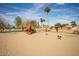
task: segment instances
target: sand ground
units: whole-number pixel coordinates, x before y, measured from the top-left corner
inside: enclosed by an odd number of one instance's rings
[[[47,33],[43,32],[39,32],[31,35],[29,35],[24,32],[14,32],[10,33],[7,33],[3,34],[5,33],[0,33],[0,55],[7,55],[12,56],[10,55],[14,56],[16,55],[20,55],[24,56],[22,55],[27,56],[56,56],[54,55],[59,56],[66,56],[64,55],[69,56],[69,55],[72,56],[79,55],[79,35],[70,34],[64,33],[62,39],[63,40],[58,40],[57,35],[57,33],[53,32],[48,32],[48,35],[44,35]]]

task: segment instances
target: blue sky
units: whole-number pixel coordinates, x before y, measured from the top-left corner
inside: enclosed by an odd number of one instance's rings
[[[46,13],[45,15],[44,8],[46,7],[50,7],[51,11],[48,15],[48,17],[49,25],[53,25],[58,22],[65,23],[69,23],[73,20],[74,20],[78,23],[76,24],[79,24],[79,4],[77,3],[5,3],[3,4],[4,3],[0,4],[0,16],[4,17],[8,22],[14,25],[14,21],[17,16],[19,16],[23,19],[21,20],[25,20],[25,21],[29,19],[32,20],[37,20],[39,23],[41,17],[42,18],[46,18]]]

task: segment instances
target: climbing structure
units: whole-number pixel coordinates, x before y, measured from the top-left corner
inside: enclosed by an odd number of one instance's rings
[[[25,31],[27,34],[31,34],[36,32],[36,30],[34,24],[32,24],[32,21],[27,20],[26,22],[26,26]]]
[[[31,30],[30,27],[31,29],[30,22],[29,20],[28,20],[26,21],[26,25],[25,32],[28,34],[32,34]]]

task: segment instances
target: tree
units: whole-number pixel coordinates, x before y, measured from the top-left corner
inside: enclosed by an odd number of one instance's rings
[[[48,16],[48,13],[52,10],[48,7],[47,6],[44,10],[44,11]],[[48,18],[47,18],[46,22],[47,28],[46,26],[46,30],[47,32],[48,22]]]
[[[51,26],[50,29],[53,29],[53,26]]]
[[[41,25],[43,28],[43,22],[45,22],[45,19],[41,18],[40,19]]]
[[[56,27],[61,27],[61,24],[59,23],[57,23],[56,22],[55,27],[58,26]]]
[[[75,21],[71,21],[71,26],[73,27],[77,26],[76,22]]]
[[[38,22],[34,20],[33,20],[30,22],[31,28],[32,33],[36,32],[36,28],[38,27]]]
[[[11,25],[8,23],[6,27],[7,27],[7,30],[8,28],[10,32],[11,30]]]
[[[38,25],[37,21],[33,20],[30,22],[31,26],[32,26],[36,28]]]
[[[52,10],[48,7],[47,6],[44,10],[44,11],[48,16],[48,13]],[[47,17],[47,21],[48,23],[48,19]]]
[[[49,7],[46,7],[44,10],[44,12],[48,14],[51,10]]]
[[[18,15],[16,18],[16,24],[17,28],[22,28],[22,20]]]
[[[0,17],[0,28],[1,32],[4,31],[4,30],[6,26],[5,20],[1,15]]]

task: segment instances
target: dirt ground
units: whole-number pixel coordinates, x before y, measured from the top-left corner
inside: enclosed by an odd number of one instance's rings
[[[71,34],[63,33],[63,36],[61,40],[60,41],[57,37],[57,33],[53,32],[48,32],[48,35],[44,35],[47,33],[43,32],[39,32],[31,35],[29,35],[24,32],[12,32],[10,33],[0,33],[0,55],[17,56],[15,55],[20,56],[75,56],[75,55],[79,56],[79,35]]]

